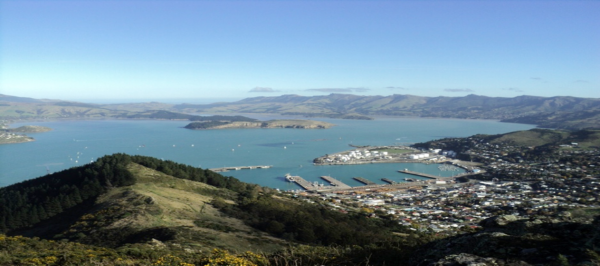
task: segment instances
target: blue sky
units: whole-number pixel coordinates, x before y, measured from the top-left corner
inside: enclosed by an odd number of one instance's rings
[[[367,95],[409,94],[423,96],[462,96],[470,94],[504,97],[524,95],[553,96],[600,97],[600,1],[295,1],[225,1],[0,1],[0,93],[25,97],[99,101],[118,99],[156,99],[166,101],[177,99],[237,99],[259,96],[275,96],[284,94],[317,95],[344,93]]]

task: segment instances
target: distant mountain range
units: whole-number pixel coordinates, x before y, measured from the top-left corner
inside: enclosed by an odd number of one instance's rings
[[[429,117],[471,119],[493,119],[508,122],[534,124],[540,127],[567,129],[600,129],[600,98],[581,98],[565,96],[548,97],[520,96],[511,98],[470,95],[462,97],[425,97],[409,95],[374,96],[362,96],[346,94],[331,94],[324,96],[310,96],[286,95],[271,97],[259,97],[249,98],[234,102],[225,102],[209,104],[181,104],[175,105],[155,102],[143,103],[102,105],[52,100],[40,100],[4,95],[0,95],[0,119],[81,118],[125,118],[146,112],[160,110],[183,113],[208,113],[212,114],[235,113],[263,113],[289,115],[299,115],[311,117],[326,117],[352,119],[372,119],[369,117],[382,115],[393,116]]]
[[[290,114],[312,116],[326,116],[333,117],[345,115],[366,116],[386,115],[391,116],[438,117],[445,118],[478,119],[497,119],[505,122],[526,123],[535,124],[541,127],[572,129],[593,128],[600,128],[600,99],[590,98],[580,98],[563,96],[551,97],[521,96],[512,98],[492,97],[473,95],[462,97],[425,97],[409,95],[374,96],[362,96],[343,94],[332,94],[325,96],[312,96],[286,95],[275,97],[256,97],[230,103],[219,103],[199,105],[183,104],[173,106],[175,110],[186,112],[200,112],[267,113]]]

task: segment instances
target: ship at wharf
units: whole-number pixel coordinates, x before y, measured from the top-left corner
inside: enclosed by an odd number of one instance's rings
[[[228,167],[214,168],[208,169],[214,172],[225,172],[238,170],[249,169],[268,169],[272,167],[271,165],[259,165],[255,166],[238,166]]]

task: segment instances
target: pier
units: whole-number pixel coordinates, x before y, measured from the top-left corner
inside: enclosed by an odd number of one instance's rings
[[[269,165],[259,165],[257,166],[239,166],[227,167],[217,168],[207,169],[215,172],[225,172],[234,170],[253,169],[267,169],[273,167]]]
[[[353,177],[353,179],[366,185],[374,185],[377,184],[369,180],[362,177]]]
[[[362,186],[352,187],[330,176],[321,176],[322,179],[331,184],[328,186],[324,186],[316,182],[312,183],[298,176],[286,175],[286,179],[291,182],[294,182],[307,191],[312,192],[329,192],[340,193],[354,191],[389,191],[401,189],[420,189],[426,185],[435,185],[437,181],[453,181],[456,177],[463,176],[473,175],[477,173],[465,173],[450,177],[441,177],[428,174],[410,171],[406,169],[404,170],[399,170],[399,172],[427,178],[430,180],[419,180],[411,178],[405,178],[406,181],[413,181],[411,182],[397,182],[387,178],[381,178],[381,180],[389,184],[377,184],[367,179],[360,177],[354,177],[353,179],[365,184]]]
[[[327,181],[328,182],[333,186],[337,188],[344,189],[350,188],[352,187],[332,177],[328,176],[321,176],[322,179]]]
[[[437,176],[436,176],[428,174],[416,172],[410,171],[406,169],[404,170],[398,170],[398,172],[413,175],[427,178],[434,179],[438,179],[443,177]]]
[[[293,182],[297,184],[304,189],[308,191],[318,190],[317,189],[317,187],[310,182],[306,180],[299,176],[292,176],[286,175],[286,179],[291,182]]]
[[[397,182],[389,179],[387,178],[382,178],[381,180],[390,184],[397,184]]]

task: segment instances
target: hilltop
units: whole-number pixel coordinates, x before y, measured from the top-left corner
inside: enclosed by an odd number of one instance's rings
[[[100,158],[95,162],[5,187],[0,190],[0,231],[11,237],[21,235],[65,243],[71,242],[104,247],[107,251],[131,250],[131,245],[135,245],[139,252],[126,255],[140,260],[140,254],[155,253],[158,248],[164,254],[194,255],[196,260],[208,257],[215,248],[235,254],[251,251],[260,254],[288,254],[273,260],[287,260],[289,256],[309,256],[301,260],[312,261],[318,252],[348,254],[337,258],[320,259],[332,263],[350,260],[364,260],[364,253],[389,248],[387,242],[405,246],[410,242],[419,242],[416,237],[409,241],[393,237],[391,231],[406,232],[407,230],[390,221],[369,219],[362,215],[340,213],[321,206],[299,201],[271,189],[243,183],[232,177],[226,177],[211,171],[147,157],[117,154]],[[2,241],[8,239],[13,242],[24,241],[18,238],[5,238],[0,234],[0,247],[5,247]],[[349,246],[348,250],[326,247],[330,245]],[[392,256],[398,258],[406,255],[407,249]],[[349,248],[353,245],[361,246],[360,251]],[[368,243],[376,244],[366,249]],[[0,257],[0,263],[8,256]],[[352,252],[360,256],[351,257]]]
[[[211,203],[216,198],[224,198],[227,204],[233,204],[234,191],[200,182],[175,177],[139,164],[144,163],[157,164],[154,159],[117,155],[100,158],[96,163],[27,181],[0,189],[0,202],[9,203],[11,195],[27,204],[25,208],[8,204],[8,209],[2,209],[1,217],[9,217],[0,224],[0,229],[11,234],[41,237],[51,239],[69,239],[84,243],[109,247],[118,247],[128,243],[147,242],[153,239],[160,241],[176,241],[180,243],[193,243],[196,249],[207,251],[211,248],[221,248],[229,250],[242,251],[250,250],[263,252],[276,250],[284,243],[246,225],[242,221],[222,215]],[[187,176],[195,172],[195,179],[205,179],[208,183],[233,184],[241,183],[208,171],[188,169]],[[160,167],[165,171],[171,171],[169,167],[180,167],[163,163]],[[26,220],[15,220],[10,217],[27,216]],[[74,174],[85,179],[73,182]],[[56,188],[45,188],[46,184],[55,184]]]

